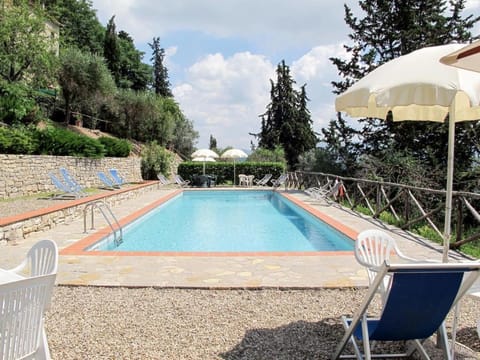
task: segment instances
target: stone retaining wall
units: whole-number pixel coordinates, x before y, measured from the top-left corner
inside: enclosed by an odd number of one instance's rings
[[[48,174],[51,172],[60,177],[59,168],[63,167],[69,170],[73,177],[84,187],[98,187],[103,185],[96,175],[98,171],[107,171],[111,168],[116,168],[122,176],[129,182],[142,182],[141,169],[141,159],[137,157],[119,158],[106,158],[96,159],[65,156],[14,155],[0,154],[0,199],[4,199],[30,195],[43,192],[53,192],[57,190],[52,183]]]
[[[49,208],[43,209],[37,213],[28,213],[23,217],[16,216],[11,219],[7,218],[0,219],[0,244],[4,241],[19,241],[25,238],[32,233],[45,231],[55,227],[60,224],[68,223],[84,216],[84,210],[87,204],[97,201],[102,201],[112,208],[121,203],[127,200],[135,198],[158,187],[158,182],[152,181],[125,189],[117,190],[111,193],[105,193],[94,195],[89,197],[71,201],[60,206],[56,205]]]

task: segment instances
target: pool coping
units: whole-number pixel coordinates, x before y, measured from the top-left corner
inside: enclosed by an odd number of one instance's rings
[[[353,250],[349,251],[299,251],[277,252],[201,252],[157,251],[102,251],[100,250],[90,251],[86,249],[112,233],[112,228],[107,226],[85,237],[60,251],[60,255],[102,256],[156,256],[189,257],[244,257],[249,256],[256,257],[260,256],[264,257],[275,256],[279,257],[294,256],[336,256],[353,255]],[[244,191],[248,190],[253,191],[269,191],[266,189],[259,188],[207,189],[184,189],[182,188],[168,194],[140,209],[119,220],[119,225],[122,227],[126,226],[152,210],[179,195],[185,191]],[[313,216],[354,241],[359,233],[324,213],[288,194],[284,192],[276,192]]]

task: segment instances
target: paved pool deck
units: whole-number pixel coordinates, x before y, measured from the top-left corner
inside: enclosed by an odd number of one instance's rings
[[[87,255],[80,252],[72,251],[72,245],[77,244],[107,225],[98,214],[95,221],[96,230],[89,230],[88,234],[84,233],[84,219],[77,219],[44,232],[34,234],[14,245],[0,246],[0,263],[2,268],[13,267],[21,261],[30,247],[40,239],[52,239],[57,243],[60,250],[57,284],[70,285],[189,288],[213,288],[217,289],[248,288],[278,288],[301,289],[332,287],[367,287],[368,283],[366,272],[356,261],[352,252],[301,254],[246,254],[236,255],[214,254],[163,255],[148,256],[124,255],[116,253],[112,255]],[[312,199],[303,191],[279,191],[319,216],[324,217],[353,236],[358,232],[371,228],[378,228],[387,231],[397,240],[399,248],[407,255],[421,259],[434,259],[441,260],[442,250],[439,245],[407,235],[401,231],[368,217],[359,215],[334,203],[329,203]],[[127,219],[133,214],[178,192],[178,188],[164,188],[160,187],[133,199],[128,200],[112,208],[117,219]],[[452,253],[452,261],[463,260],[458,255]],[[475,291],[480,291],[479,285]]]

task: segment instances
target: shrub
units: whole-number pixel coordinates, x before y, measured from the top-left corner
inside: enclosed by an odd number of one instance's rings
[[[424,225],[416,228],[412,231],[425,238],[434,241],[434,242],[442,244],[443,243],[443,239],[441,235],[440,235],[433,229],[429,226],[428,225]]]
[[[37,131],[37,138],[39,145],[39,152],[42,154],[61,156],[72,156],[98,158],[104,156],[105,150],[103,145],[97,140],[78,134],[72,132],[62,128],[58,128],[49,126],[45,129]]]
[[[159,172],[163,173],[165,176],[169,176],[170,167],[173,159],[173,155],[168,151],[164,148],[159,145],[156,141],[147,144],[143,150],[142,153],[141,170],[142,176],[144,180],[156,180]]]
[[[17,127],[0,127],[0,153],[11,154],[32,154],[37,152],[38,147],[38,143],[35,136],[35,130],[22,126]]]
[[[384,212],[380,213],[379,219],[383,222],[393,225],[398,226],[402,225],[404,223],[401,219],[397,219],[392,213],[386,211],[382,211]]]
[[[105,151],[105,156],[112,157],[128,157],[130,153],[132,147],[129,141],[122,139],[118,139],[110,137],[103,136],[98,139],[100,143],[104,145]]]

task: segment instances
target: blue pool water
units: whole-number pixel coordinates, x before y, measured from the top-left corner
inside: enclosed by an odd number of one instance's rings
[[[125,228],[123,232],[123,242],[117,247],[110,237],[92,246],[91,250],[184,252],[274,252],[349,251],[353,249],[353,241],[280,195],[272,191],[184,191],[183,193],[165,203]]]

